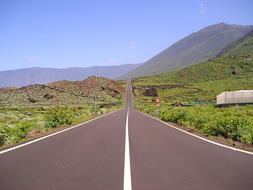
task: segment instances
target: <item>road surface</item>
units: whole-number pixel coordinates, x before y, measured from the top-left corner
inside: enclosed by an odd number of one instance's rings
[[[131,90],[129,82],[127,92],[125,108],[121,110],[105,116],[62,133],[44,139],[14,150],[0,154],[0,190],[97,190],[122,190],[125,186],[125,190],[218,190],[253,190],[253,155],[246,154],[212,144],[177,130],[166,125],[133,109],[131,102]],[[129,138],[129,147],[125,138],[126,130],[128,128]],[[125,147],[130,150],[130,154],[125,153]],[[124,169],[132,172],[124,175]],[[124,164],[128,162],[132,164]]]

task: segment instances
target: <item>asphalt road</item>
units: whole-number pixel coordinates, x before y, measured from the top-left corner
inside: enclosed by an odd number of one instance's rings
[[[131,105],[131,90],[129,87],[126,99],[126,106],[124,109],[100,118],[70,130],[0,155],[0,190],[96,190],[122,190],[124,181],[125,135],[127,112],[129,109],[129,118],[128,122],[129,134],[129,143],[131,167],[132,190],[139,190],[218,190],[222,189],[231,190],[253,190],[253,155],[246,154],[212,144],[179,131],[164,124],[133,109]]]

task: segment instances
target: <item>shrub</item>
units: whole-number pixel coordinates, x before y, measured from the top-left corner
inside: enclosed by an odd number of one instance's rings
[[[2,146],[5,142],[5,132],[4,127],[1,127],[0,130],[0,146]]]
[[[69,107],[60,107],[58,106],[53,108],[48,111],[45,117],[45,125],[44,125],[46,129],[53,128],[57,127],[57,126],[66,124],[68,125],[72,124],[72,123],[74,119],[74,114],[72,114],[76,111],[73,108]]]
[[[99,114],[103,114],[107,113],[107,109],[103,108],[101,108],[99,112]]]
[[[161,113],[161,119],[164,121],[166,121],[178,123],[179,120],[185,117],[186,113],[184,111],[180,110],[174,111],[174,110],[172,111],[166,111]]]
[[[189,127],[198,129],[209,135],[217,136],[221,136],[236,141],[253,144],[253,121],[250,116],[246,116],[242,117],[241,111],[236,108],[216,108],[208,106],[204,106],[202,107],[194,107],[186,108],[182,107],[178,108],[170,108],[162,112],[161,117],[162,120],[177,123]]]
[[[16,143],[20,141],[24,138],[25,138],[29,131],[35,127],[34,123],[24,122],[19,124],[15,127],[1,127],[0,130],[0,145],[7,144]]]
[[[199,113],[185,112],[185,117],[178,122],[183,125],[186,121],[188,124],[187,128],[188,127],[190,127],[195,128],[201,130],[205,128],[205,124],[209,122],[210,120],[209,116],[205,115],[207,114]]]
[[[249,131],[248,133],[244,133],[240,139],[240,141],[244,143],[253,144],[253,130]]]
[[[1,146],[2,145],[11,141],[10,138],[11,140],[11,128],[7,127],[1,127],[0,130]]]
[[[247,136],[249,129],[251,129],[252,128],[250,120],[246,118],[240,117],[235,117],[232,116],[228,117],[222,117],[218,118],[208,125],[206,130],[204,131],[211,135],[218,136],[222,136],[226,138],[229,138],[235,141],[241,141],[241,139],[246,139],[243,141],[249,141]]]
[[[39,129],[44,131],[45,129],[48,130],[51,128],[54,128],[61,125],[70,125],[74,122],[78,122],[82,121],[88,118],[83,116],[95,114],[91,112],[95,112],[97,114],[105,114],[108,110],[104,108],[93,110],[89,107],[77,106],[57,106],[52,108],[45,107],[35,108],[19,108],[7,109],[3,114],[1,111],[0,118],[0,146],[7,144],[11,144],[16,143],[27,137],[34,130]]]

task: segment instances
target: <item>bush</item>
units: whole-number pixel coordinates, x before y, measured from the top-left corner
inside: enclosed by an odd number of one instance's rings
[[[1,127],[0,130],[0,145],[6,144],[10,144],[19,142],[20,141],[24,138],[25,138],[28,132],[33,128],[34,128],[34,124],[33,123],[25,122],[24,123],[20,123],[18,126],[14,127]]]
[[[240,137],[240,141],[244,143],[253,144],[253,130],[250,131],[250,132],[243,134],[241,138]]]
[[[44,131],[62,125],[70,125],[74,122],[80,122],[88,119],[91,117],[84,117],[93,114],[103,114],[109,111],[104,108],[100,109],[98,108],[95,110],[89,107],[77,106],[57,106],[52,108],[45,107],[35,108],[20,108],[6,109],[0,116],[0,146],[7,144],[11,144],[19,142],[23,139],[27,137],[35,129],[39,129]]]
[[[107,113],[107,109],[103,108],[101,108],[99,112],[99,114],[103,114]]]
[[[184,118],[186,114],[185,112],[181,110],[176,110],[178,111],[166,111],[161,113],[161,119],[164,121],[166,121],[178,123],[179,120]]]
[[[57,126],[66,124],[68,125],[72,124],[72,123],[74,119],[74,114],[76,110],[74,108],[68,107],[61,107],[57,106],[49,110],[45,117],[45,127],[46,129],[53,128],[57,127]]]
[[[247,118],[239,117],[235,117],[231,116],[229,117],[222,117],[218,118],[207,125],[205,130],[203,131],[206,132],[208,134],[215,136],[222,136],[226,138],[233,139],[231,140],[249,143],[253,143],[250,136],[252,129],[252,125],[249,119]]]
[[[194,128],[201,130],[203,130],[205,127],[206,123],[210,122],[210,116],[208,116],[204,113],[199,113],[195,114],[190,112],[185,112],[185,116],[181,122],[179,123],[183,125],[185,124],[183,123],[185,123],[189,124],[185,126],[189,127]]]
[[[238,108],[216,108],[208,106],[204,107],[194,107],[186,108],[182,107],[178,108],[169,108],[169,110],[163,111],[161,115],[161,120],[177,123],[189,127],[198,129],[209,135],[219,136],[241,142],[253,144],[253,121],[251,117],[247,116],[242,117],[241,111],[235,110]]]
[[[5,142],[5,127],[1,127],[0,130],[0,146],[2,146]]]

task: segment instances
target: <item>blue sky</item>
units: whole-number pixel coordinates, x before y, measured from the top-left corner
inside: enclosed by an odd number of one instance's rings
[[[132,0],[84,0],[80,1],[74,0],[7,0],[0,0],[0,70],[5,70],[29,67],[52,67],[56,68],[75,67],[85,67],[98,65],[102,66],[144,62],[182,38],[207,26],[218,23],[223,22],[230,24],[253,25],[253,0]]]

